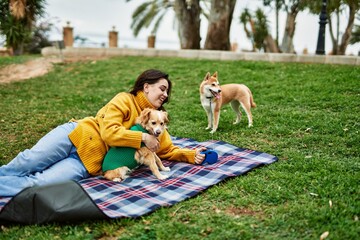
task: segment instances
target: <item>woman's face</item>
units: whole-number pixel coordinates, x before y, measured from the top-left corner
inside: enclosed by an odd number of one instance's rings
[[[144,92],[147,98],[150,102],[156,109],[160,108],[165,100],[167,99],[168,95],[168,89],[169,87],[167,79],[161,78],[156,83],[152,84],[145,83],[144,86]]]

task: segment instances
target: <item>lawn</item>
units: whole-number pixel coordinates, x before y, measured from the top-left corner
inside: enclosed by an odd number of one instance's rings
[[[197,196],[170,207],[162,208],[141,218],[92,221],[67,224],[53,223],[39,226],[3,225],[0,229],[0,239],[203,239],[318,239],[322,233],[329,231],[328,239],[358,239],[360,235],[360,152],[360,68],[355,66],[235,61],[196,60],[175,58],[118,57],[108,60],[58,64],[53,71],[44,76],[20,82],[0,85],[0,164],[6,164],[20,151],[30,147],[42,136],[54,127],[71,119],[92,116],[118,92],[129,90],[138,75],[145,69],[156,68],[168,72],[173,83],[173,91],[167,109],[171,118],[169,127],[170,135],[193,138],[199,141],[214,139],[225,141],[237,146],[269,153],[278,157],[279,161],[268,166],[256,169],[244,175],[226,180],[210,188]],[[206,129],[206,116],[200,104],[198,87],[207,72],[213,73],[218,70],[220,83],[244,83],[252,90],[257,107],[253,109],[254,127],[248,127],[245,115],[239,125],[231,125],[235,117],[229,105],[222,109],[218,131],[212,135]],[[20,61],[0,57],[0,66]]]

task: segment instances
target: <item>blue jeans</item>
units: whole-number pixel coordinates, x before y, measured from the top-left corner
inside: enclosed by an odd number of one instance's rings
[[[9,163],[0,167],[0,196],[14,196],[22,190],[29,187],[36,186],[40,186],[72,180],[77,181],[86,178],[90,176],[79,157],[76,148],[69,139],[68,135],[76,127],[77,123],[73,122],[70,122],[57,127],[43,137],[30,149],[28,149],[20,153]]]

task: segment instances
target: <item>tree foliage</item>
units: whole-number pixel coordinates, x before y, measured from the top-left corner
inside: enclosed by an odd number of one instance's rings
[[[259,8],[258,8],[255,13],[255,28],[256,30],[254,36],[254,40],[257,48],[259,49],[263,49],[265,50],[264,40],[269,33],[268,29],[269,29],[268,21],[266,16],[264,12]]]
[[[360,0],[332,0],[327,2],[327,13],[328,27],[333,46],[332,50],[332,54],[337,55],[344,55],[347,47],[352,40],[352,30],[354,26],[355,16],[360,8]],[[321,5],[322,1],[313,1],[307,0],[307,7],[311,13],[315,14],[319,14],[321,10]],[[344,13],[347,15],[347,23],[345,29],[342,31],[340,31],[340,15]],[[340,33],[344,33],[341,35]]]
[[[252,15],[249,10],[248,8],[245,8],[240,15],[239,19],[241,24],[243,24],[243,28],[245,32],[248,39],[250,39],[250,40],[252,44],[253,51],[257,50],[256,49],[254,38],[254,34],[255,30],[254,21]],[[247,27],[250,26],[250,29]]]
[[[175,0],[171,1],[165,0],[148,0],[138,6],[132,14],[132,22],[131,26],[134,36],[136,37],[142,29],[152,27],[151,34],[156,35],[165,16],[170,9],[174,10],[176,16],[173,23],[176,23],[182,49],[200,49],[200,13],[207,13],[200,8],[200,0]],[[206,8],[206,2],[202,5]],[[132,0],[127,0],[128,2]]]
[[[52,44],[49,40],[49,32],[50,32],[53,25],[49,20],[46,20],[46,21],[38,23],[34,23],[34,26],[32,27],[32,31],[30,39],[25,45],[25,51],[29,53],[36,54],[37,54],[41,53],[41,49],[48,46],[51,46]]]
[[[257,9],[253,15],[249,10],[250,9],[245,8],[241,14],[240,17],[240,21],[243,25],[247,36],[251,41],[253,45],[253,51],[260,50],[267,51],[268,47],[266,42],[265,39],[270,35],[269,32],[269,22],[263,10],[260,8]],[[251,26],[249,30],[247,26]]]
[[[139,33],[142,29],[147,28],[153,23],[152,34],[156,35],[156,34],[163,19],[168,10],[174,6],[171,2],[162,0],[148,0],[140,5],[136,8],[132,15],[132,22],[131,27],[133,31],[134,36],[138,36]],[[127,0],[128,2],[132,0]]]
[[[0,34],[5,36],[5,42],[6,46],[13,49],[15,54],[22,54],[23,50],[24,44],[31,40],[32,32],[32,28],[37,18],[43,16],[45,4],[45,0],[2,0],[0,3]]]

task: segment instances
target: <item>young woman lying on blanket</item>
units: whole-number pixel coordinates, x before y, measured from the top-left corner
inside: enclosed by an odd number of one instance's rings
[[[73,120],[54,129],[40,139],[35,146],[20,153],[9,163],[0,167],[0,196],[13,196],[28,187],[46,185],[71,180],[79,181],[79,180],[100,174],[103,159],[110,146],[123,146],[135,148],[140,148],[142,142],[152,151],[156,152],[161,159],[182,161],[194,164],[201,164],[206,156],[201,154],[202,148],[193,150],[180,148],[173,145],[169,133],[165,131],[160,144],[154,136],[142,132],[129,130],[134,124],[141,111],[146,108],[159,109],[164,110],[163,104],[168,103],[172,85],[167,74],[157,70],[150,69],[143,72],[137,79],[131,91],[118,93],[113,99],[100,109],[95,117],[89,117],[79,120]]]

